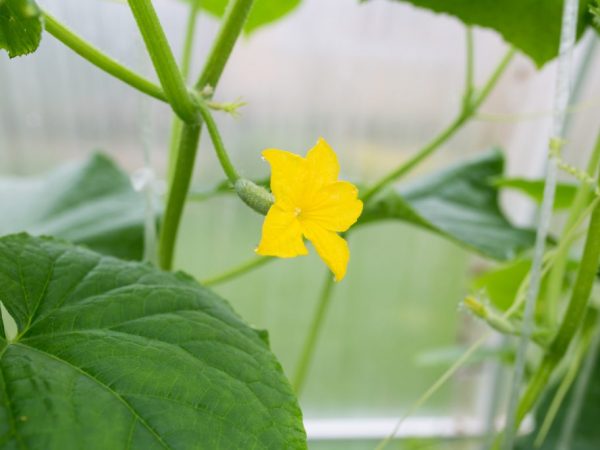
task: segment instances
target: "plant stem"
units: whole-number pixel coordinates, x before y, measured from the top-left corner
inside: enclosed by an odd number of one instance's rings
[[[555,366],[552,360],[543,360],[539,371],[538,385],[530,384],[531,390],[526,390],[520,402],[519,398],[523,381],[528,346],[534,326],[534,313],[542,279],[541,275],[546,243],[552,216],[558,171],[557,158],[550,150],[545,180],[543,201],[540,210],[533,257],[530,273],[530,284],[527,295],[521,328],[522,332],[518,345],[509,395],[506,417],[505,436],[502,443],[503,450],[512,450],[523,412],[527,413],[537,399],[548,380]],[[563,6],[556,81],[554,96],[554,111],[549,144],[551,149],[554,140],[561,140],[564,135],[566,113],[571,93],[572,51],[575,45],[579,0],[565,0]],[[596,207],[591,217],[593,222],[598,210]],[[592,242],[592,236],[588,233],[588,243]],[[600,244],[597,251],[600,255]]]
[[[600,206],[596,205],[590,219],[583,255],[568,307],[559,330],[545,355],[540,367],[533,377],[518,405],[516,417],[516,428],[525,416],[535,404],[548,382],[550,376],[565,354],[572,340],[584,321],[585,315],[600,259]]]
[[[590,382],[600,350],[600,315],[596,320],[596,326],[588,354],[585,359],[582,369],[579,373],[578,379],[563,423],[557,447],[558,450],[570,450],[574,432],[578,422],[582,407],[585,401],[586,392]]]
[[[404,176],[420,163],[427,158],[437,150],[464,125],[467,121],[473,117],[479,107],[489,95],[516,52],[511,48],[507,52],[498,65],[480,92],[468,107],[463,107],[460,113],[451,123],[451,124],[406,162],[390,172],[378,181],[362,196],[362,200],[366,202],[383,189],[393,182]]]
[[[542,424],[534,442],[534,447],[537,448],[541,447],[551,428],[562,404],[573,383],[578,376],[582,362],[588,350],[594,334],[596,322],[595,319],[589,325],[585,326],[581,338],[578,342],[573,356],[568,362],[567,370],[558,388],[546,413]]]
[[[177,115],[173,115],[171,126],[169,144],[169,153],[168,162],[169,166],[167,169],[167,183],[171,183],[174,175],[175,169],[175,164],[176,160],[183,127],[183,122],[179,119]]]
[[[143,93],[162,101],[166,102],[167,98],[161,87],[131,70],[105,54],[83,39],[71,30],[62,24],[47,12],[42,12],[45,25],[45,30],[59,41],[79,55],[97,67]]]
[[[466,28],[466,46],[465,69],[465,84],[463,96],[463,111],[469,108],[473,101],[474,85],[474,51],[473,32],[472,27],[468,26]]]
[[[199,129],[199,125],[194,126],[186,124],[182,130],[178,155],[175,168],[175,174],[185,174],[188,176],[177,176],[173,177],[169,190],[168,198],[161,228],[159,246],[159,259],[160,267],[166,270],[170,270],[172,262],[175,244],[180,221],[188,191],[195,160],[196,152],[200,135]]]
[[[200,133],[200,125],[192,126],[186,123],[182,129],[179,151],[175,166],[175,172],[176,176],[172,178],[169,194],[169,199],[165,213],[165,220],[161,231],[160,254],[161,267],[165,268],[172,262],[176,236],[186,199],[188,194]],[[206,125],[220,163],[232,186],[239,178],[238,174],[230,160],[223,143],[217,126],[208,107],[202,99],[198,99],[197,107],[203,120]],[[184,176],[177,176],[177,174],[184,174]],[[163,240],[162,233],[166,234]]]
[[[240,178],[228,155],[223,143],[217,126],[208,107],[203,100],[198,100],[198,107],[203,120],[206,125],[219,161],[227,177],[232,185]]]
[[[292,380],[292,385],[297,396],[299,397],[301,393],[305,383],[312,356],[316,347],[317,340],[323,324],[327,309],[329,305],[334,284],[333,276],[328,271],[322,288],[315,313],[311,321],[307,337],[305,341],[296,367],[294,376]]]
[[[239,265],[229,269],[220,274],[201,281],[200,283],[205,286],[212,286],[226,282],[252,271],[276,259],[272,257],[268,257],[260,256],[259,257],[255,257]]]
[[[197,90],[202,91],[207,85],[214,89],[217,83],[220,78],[238,37],[242,30],[254,1],[255,0],[236,0],[229,3],[222,26],[218,34],[214,45],[206,61],[204,68],[197,81],[195,86]]]
[[[565,354],[572,339],[582,323],[598,268],[598,264],[600,257],[600,207],[597,206],[592,214],[589,227],[580,268],[578,272],[570,302],[560,328],[550,348],[552,354],[559,360]]]
[[[179,225],[191,181],[197,147],[200,137],[201,123],[197,125],[184,124],[181,134],[181,140],[176,157],[174,174],[170,183],[166,209],[160,237],[160,266],[165,270],[171,269]],[[202,87],[208,85],[214,88],[218,82],[235,43],[242,30],[247,17],[254,0],[235,0],[230,3],[221,28],[196,85]],[[180,164],[180,159],[188,162]],[[185,190],[185,195],[179,195]],[[182,154],[182,151],[188,154]]]
[[[546,308],[547,313],[544,317],[550,327],[555,327],[558,321],[559,309],[559,303],[562,292],[562,285],[568,260],[569,245],[560,255],[559,254],[548,280],[548,287],[546,291]],[[577,74],[573,86],[571,106],[566,110],[565,127],[568,127],[573,118],[572,112],[578,109],[573,103],[581,100],[583,95],[583,89],[585,82],[589,77],[590,69],[590,65],[594,55],[597,44],[596,39],[589,39],[583,58],[583,61]],[[591,195],[591,191],[588,186],[584,183],[579,188],[569,212],[569,215],[563,228],[563,236],[568,230],[584,208],[587,201]],[[600,162],[600,132],[599,132],[594,150],[593,150],[587,165],[586,172],[590,177],[594,177],[596,168]]]
[[[186,85],[177,65],[165,34],[151,0],[127,0],[135,18],[156,71],[167,98],[174,112],[185,122],[191,124],[197,124],[199,120],[196,108],[188,92]]]
[[[406,162],[395,169],[386,175],[378,181],[370,188],[366,192],[362,197],[363,202],[367,203],[374,196],[387,186],[410,172],[410,171],[434,152],[461,128],[467,120],[468,116],[462,113],[456,117],[452,123],[424,147],[418,151],[415,155]]]
[[[548,322],[552,326],[557,322],[558,314],[558,306],[562,290],[563,282],[567,265],[570,245],[563,247],[557,257],[549,275],[546,301],[548,306]],[[564,226],[561,240],[574,225],[588,204],[593,194],[592,188],[586,183],[581,183],[575,197]],[[594,148],[590,156],[586,170],[589,175],[593,177],[600,162],[600,133],[599,131]]]
[[[188,80],[192,58],[192,54],[194,39],[196,32],[196,28],[200,7],[200,0],[196,0],[191,2],[189,11],[181,60],[181,71],[184,81]],[[175,114],[172,120],[170,138],[167,179],[167,182],[170,183],[173,175],[179,141],[181,134],[183,123]]]
[[[448,370],[444,372],[430,388],[413,404],[405,414],[397,423],[392,432],[377,446],[377,450],[383,449],[394,437],[399,430],[404,420],[410,416],[440,389],[470,357],[475,351],[481,347],[492,334],[491,332],[487,332],[466,350],[463,354]],[[502,316],[505,319],[511,318],[519,311],[523,304],[525,295],[529,282],[529,273],[521,283],[517,291],[514,302],[511,306]],[[584,212],[578,219],[576,224],[570,229],[565,239],[560,241],[556,251],[560,251],[561,247],[571,243],[575,238],[575,231],[590,211],[593,211],[596,205],[600,204],[600,199],[596,199]],[[553,262],[553,259],[556,253],[547,252],[542,275],[546,274]]]
[[[497,84],[499,80],[514,57],[516,53],[515,49],[511,47],[505,54],[496,67],[481,90],[480,90],[473,103],[472,108],[471,115],[475,114],[477,110],[488,97]]]

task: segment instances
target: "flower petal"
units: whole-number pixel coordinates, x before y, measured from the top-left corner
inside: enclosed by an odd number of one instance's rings
[[[262,236],[261,241],[256,251],[259,254],[265,256],[275,256],[285,258],[289,258],[301,255],[307,255],[308,251],[304,243],[302,236],[302,229],[296,215],[292,212],[281,209],[278,205],[274,205],[270,209],[266,216],[262,229]]]
[[[308,163],[311,180],[315,187],[320,187],[336,181],[339,175],[340,168],[336,154],[325,140],[321,136],[314,147],[308,151],[306,159]]]
[[[324,228],[332,231],[341,232],[345,231],[356,222],[362,212],[363,206],[362,201],[358,199],[358,189],[351,183],[344,181],[339,181],[328,185],[318,191],[311,206],[302,212],[301,220],[307,220],[315,222]]]
[[[325,229],[315,222],[307,221],[303,221],[302,226],[304,234],[312,243],[320,256],[334,274],[336,281],[341,281],[345,275],[350,255],[347,243],[343,238],[334,232]]]
[[[306,159],[293,153],[282,150],[274,149],[267,149],[262,152],[263,157],[268,161],[271,167],[271,177],[270,186],[276,202],[284,209],[292,209],[297,206],[304,192],[304,186],[306,179]]]

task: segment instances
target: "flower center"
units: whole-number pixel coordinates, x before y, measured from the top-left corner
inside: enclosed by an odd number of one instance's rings
[[[297,206],[294,210],[294,213],[296,217],[299,217],[301,215],[302,211],[302,209],[298,207]]]

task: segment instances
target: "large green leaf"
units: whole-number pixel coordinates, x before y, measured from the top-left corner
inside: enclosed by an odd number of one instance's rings
[[[261,27],[278,20],[292,11],[301,4],[301,0],[256,0],[249,15],[244,28],[244,32],[249,34]],[[202,9],[217,17],[222,17],[224,13],[229,0],[184,0],[188,2],[194,2],[199,1]]]
[[[31,53],[35,51],[39,45],[41,39],[42,27],[39,8],[33,0],[0,0],[0,49],[6,50],[11,58]]]
[[[53,235],[87,246],[97,251],[127,259],[141,259],[143,251],[144,202],[142,197],[133,190],[128,176],[104,155],[96,154],[85,162],[66,165],[40,178],[10,178],[0,179],[0,202],[3,212],[0,216],[0,235],[16,232],[27,231],[36,235]]]
[[[98,449],[298,449],[306,448],[300,409],[278,362],[270,351],[262,333],[250,328],[234,313],[226,302],[185,275],[162,272],[146,264],[119,260],[47,238],[34,238],[21,234],[0,238],[0,298],[18,325],[19,335],[13,342],[0,337],[0,448],[41,450]]]
[[[493,29],[500,33],[507,42],[515,46],[526,54],[540,67],[547,62],[557,56],[560,37],[563,0],[394,0],[407,2],[419,7],[426,8],[439,13],[446,13],[456,17],[466,24],[479,26]],[[579,37],[589,21],[588,5],[593,2],[590,0],[580,0],[579,17]]]
[[[504,161],[502,153],[497,150],[492,150],[460,164],[416,181],[397,191],[389,190],[366,206],[358,225],[380,220],[392,219],[406,221],[439,234],[475,251],[492,258],[502,260],[511,259],[532,245],[534,240],[534,231],[517,228],[511,225],[499,208],[497,189],[488,181],[503,174]]]

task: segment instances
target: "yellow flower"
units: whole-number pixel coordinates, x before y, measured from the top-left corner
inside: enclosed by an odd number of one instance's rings
[[[336,155],[324,139],[319,137],[318,143],[307,154],[306,158],[286,151],[275,149],[264,150],[262,154],[271,166],[271,188],[275,201],[267,213],[263,226],[261,241],[256,251],[261,255],[287,258],[309,254],[303,240],[303,236],[312,242],[318,253],[334,274],[336,281],[340,281],[345,275],[349,257],[348,243],[337,233],[345,231],[356,222],[362,211],[363,203],[357,198],[358,190],[352,183],[337,180],[340,169]]]

